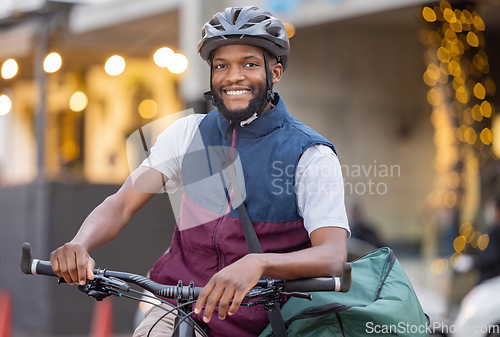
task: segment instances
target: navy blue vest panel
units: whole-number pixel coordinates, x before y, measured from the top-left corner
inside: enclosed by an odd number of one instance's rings
[[[296,167],[300,157],[306,149],[315,144],[323,144],[330,147],[335,153],[334,146],[314,130],[306,126],[288,113],[284,102],[280,98],[277,105],[245,127],[237,126],[237,134],[236,153],[239,157],[243,169],[246,192],[245,203],[249,214],[252,221],[267,222],[283,222],[296,220],[300,218],[297,208],[296,196],[294,192]],[[231,144],[229,139],[226,139],[226,132],[230,123],[216,111],[212,111],[201,122],[199,128],[205,146],[221,146],[229,148]],[[237,209],[233,209],[230,215],[238,217]]]

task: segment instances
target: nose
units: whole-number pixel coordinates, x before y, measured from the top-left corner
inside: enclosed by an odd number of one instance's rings
[[[236,66],[231,66],[233,67],[229,67],[225,80],[230,83],[235,83],[241,81],[245,79],[245,76],[241,68]]]

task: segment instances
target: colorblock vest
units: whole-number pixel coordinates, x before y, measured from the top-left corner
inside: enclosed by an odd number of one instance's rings
[[[276,106],[245,127],[238,126],[227,136],[229,122],[216,111],[210,112],[200,123],[198,132],[182,162],[182,172],[184,191],[180,213],[169,251],[156,262],[150,273],[151,279],[159,283],[175,285],[181,279],[185,285],[194,280],[195,286],[204,286],[216,272],[247,254],[248,250],[237,208],[238,189],[241,194],[264,253],[283,253],[300,250],[310,246],[310,240],[297,209],[297,203],[294,191],[296,166],[304,150],[315,144],[324,144],[335,150],[332,144],[288,113],[284,103],[280,98]],[[241,306],[235,315],[219,320],[215,310],[208,328],[201,320],[202,316],[193,315],[207,331],[210,336],[257,336],[268,324],[267,312],[260,306],[252,307]],[[237,181],[229,179],[230,165],[236,168]]]

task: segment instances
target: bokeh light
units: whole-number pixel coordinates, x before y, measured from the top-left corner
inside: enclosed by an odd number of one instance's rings
[[[485,79],[484,83],[485,89],[487,94],[491,96],[495,96],[496,91],[496,87],[495,83],[492,78],[489,77]]]
[[[287,22],[283,22],[283,24],[287,33],[288,37],[288,38],[292,38],[295,35],[296,31],[295,26],[292,24]]]
[[[456,252],[462,252],[466,245],[466,240],[465,236],[459,236],[457,237],[456,237],[453,243],[453,246]]]
[[[425,6],[422,11],[422,15],[425,20],[429,22],[434,22],[438,19],[437,18],[435,11],[429,7]]]
[[[449,208],[453,208],[456,204],[457,200],[457,195],[455,191],[447,191],[444,195],[443,199],[443,203],[445,207]]]
[[[462,255],[462,253],[458,252],[456,252],[451,255],[449,260],[450,264],[453,268],[457,268],[457,267],[459,263],[459,257],[463,256]]]
[[[105,65],[105,69],[106,73],[112,76],[117,76],[121,74],[125,70],[126,64],[124,58],[118,55],[113,55],[106,61]]]
[[[145,119],[150,119],[156,116],[158,112],[158,105],[155,101],[150,99],[147,99],[142,101],[139,105],[138,110],[141,117]]]
[[[433,106],[437,106],[441,104],[442,100],[442,97],[440,91],[434,88],[428,92],[427,97],[428,102]]]
[[[433,261],[431,265],[431,273],[434,275],[439,275],[443,273],[447,268],[449,264],[447,259],[437,259]]]
[[[477,35],[473,32],[471,31],[467,33],[466,39],[468,44],[473,47],[478,47],[479,45],[479,39]]]
[[[493,136],[491,131],[489,128],[485,128],[481,131],[480,136],[480,138],[482,142],[486,145],[490,145],[492,141]]]
[[[62,142],[62,143],[60,147],[61,153],[62,155],[66,161],[71,161],[76,160],[80,153],[80,148],[76,142],[72,139],[67,139]]]
[[[181,74],[187,69],[188,65],[188,59],[184,55],[180,53],[176,53],[171,49],[167,47],[162,47],[156,51],[153,57],[155,64],[160,67],[166,68],[171,72],[175,74]]]
[[[10,99],[7,95],[0,95],[0,116],[2,116],[6,115],[10,112],[12,107],[12,103]]]
[[[86,94],[80,91],[77,91],[71,96],[69,104],[72,111],[77,112],[83,111],[87,106],[88,102],[88,99]]]
[[[473,20],[472,22],[475,28],[479,31],[484,31],[485,29],[485,24],[481,17],[478,15],[476,15]]]
[[[482,100],[484,99],[486,95],[486,91],[484,86],[480,83],[477,83],[474,87],[473,91],[475,96],[479,99]]]
[[[492,151],[496,158],[500,158],[500,116],[496,115],[492,122]]]
[[[451,8],[445,8],[443,12],[443,16],[445,20],[449,23],[453,23],[457,22],[457,20],[456,16],[454,12]]]
[[[469,101],[469,96],[467,91],[465,87],[459,87],[456,91],[456,92],[455,96],[458,102],[465,104]]]
[[[484,250],[486,249],[489,243],[489,238],[488,234],[484,234],[480,236],[479,237],[477,241],[477,245],[479,249],[483,251]]]
[[[188,65],[188,59],[183,54],[177,53],[170,58],[170,61],[168,65],[167,64],[167,69],[171,72],[175,74],[180,74],[184,72],[187,69]]]
[[[153,57],[153,59],[156,65],[163,68],[167,68],[168,65],[170,61],[170,59],[174,54],[173,50],[167,47],[163,47],[158,49],[155,53]]]
[[[17,62],[13,59],[7,59],[3,64],[1,70],[2,77],[5,79],[10,79],[14,77],[18,72],[18,66]]]
[[[62,64],[62,59],[61,57],[58,53],[54,52],[47,55],[44,60],[43,65],[44,70],[48,73],[54,73],[58,71],[61,68]]]
[[[480,106],[480,110],[482,115],[487,118],[491,117],[492,113],[492,108],[491,104],[487,101],[483,101]]]

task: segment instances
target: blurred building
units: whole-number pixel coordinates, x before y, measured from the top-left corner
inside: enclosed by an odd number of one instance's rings
[[[3,67],[0,88],[0,268],[7,271],[16,268],[18,250],[24,240],[36,242],[39,256],[46,256],[53,248],[71,238],[89,211],[124,181],[131,170],[130,157],[141,157],[140,148],[127,149],[126,141],[139,127],[189,108],[203,114],[211,108],[203,102],[202,93],[208,89],[208,68],[195,53],[202,26],[216,12],[228,6],[254,4],[268,9],[288,23],[292,54],[290,66],[276,89],[283,97],[291,113],[333,142],[339,154],[345,179],[346,201],[363,205],[368,218],[374,222],[381,237],[401,252],[434,259],[444,254],[446,261],[456,249],[453,245],[462,224],[479,222],[473,233],[480,232],[482,223],[478,218],[484,198],[499,189],[499,122],[494,113],[499,104],[493,83],[500,83],[500,41],[499,3],[494,1],[456,2],[341,0],[315,0],[203,1],[199,0],[89,1],[7,0],[0,4],[0,61]],[[172,218],[171,210],[151,207],[134,221],[148,225],[137,225],[110,249],[100,251],[103,264],[124,263],[111,255],[114,249],[123,251],[139,233],[145,236],[128,258],[135,261],[135,265],[119,264],[119,268],[145,273],[150,265],[141,265],[141,261],[152,261],[167,247],[172,227],[163,225]],[[463,59],[470,58],[471,65],[476,54],[487,55],[488,73],[466,77],[463,86],[452,78],[460,78],[437,53],[440,47],[446,47],[444,26],[460,21],[467,7],[484,23],[483,29],[477,30],[478,42]],[[72,315],[60,300],[41,319],[29,321],[20,314],[28,301],[27,295],[14,300],[16,325],[63,333],[71,331],[69,327],[56,327],[55,315]],[[26,277],[1,272],[0,285],[18,293],[27,287]],[[41,287],[42,301],[57,297],[60,290],[47,283],[39,284],[30,279],[30,286]],[[475,101],[460,102],[460,114],[450,108],[462,87]],[[485,100],[492,108],[489,116],[473,118],[473,109]],[[482,81],[489,89],[483,98],[474,97],[475,84]],[[444,258],[421,277],[445,270]],[[169,57],[162,62],[153,58],[158,50]],[[424,6],[436,15],[425,17]],[[84,332],[89,317],[78,327]],[[478,77],[470,89],[467,80]],[[469,234],[465,239],[470,245],[474,241]],[[436,103],[436,91],[443,99]]]

